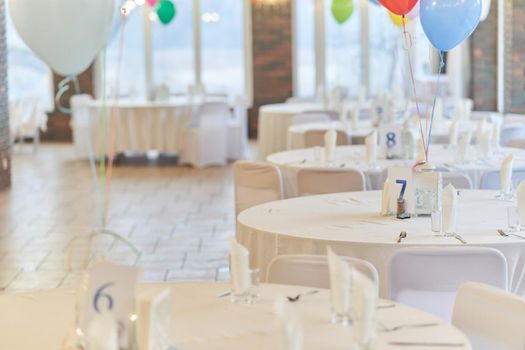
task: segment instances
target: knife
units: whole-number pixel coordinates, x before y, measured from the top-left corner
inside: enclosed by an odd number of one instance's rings
[[[462,347],[466,344],[462,343],[438,342],[407,342],[397,341],[396,341],[389,342],[389,345],[400,346],[418,346],[437,347]]]

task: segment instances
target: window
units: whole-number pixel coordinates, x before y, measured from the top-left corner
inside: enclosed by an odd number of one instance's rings
[[[6,15],[6,27],[8,62],[8,92],[10,101],[20,100],[28,98],[34,98],[38,99],[39,107],[47,111],[52,111],[54,107],[52,81],[52,74],[46,63],[37,58],[29,48],[24,43],[17,33],[9,16],[10,15]]]
[[[315,57],[315,7],[314,0],[302,0],[300,3],[296,1],[295,10],[295,55],[295,82],[296,94],[300,96],[311,96],[315,95],[316,80]]]
[[[251,101],[249,94],[251,82],[247,82],[246,43],[245,33],[251,25],[245,21],[245,14],[250,3],[243,0],[173,0],[176,7],[176,16],[167,26],[159,22],[154,11],[146,5],[135,7],[126,20],[120,78],[120,95],[138,98],[144,98],[162,85],[168,87],[171,96],[186,93],[188,86],[203,84],[207,92],[225,94],[231,96],[241,95]],[[116,82],[116,76],[120,38],[116,33],[108,43],[106,63],[107,83]],[[114,0],[122,6],[124,0]]]

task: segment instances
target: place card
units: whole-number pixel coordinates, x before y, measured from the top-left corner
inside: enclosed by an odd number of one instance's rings
[[[403,139],[402,141],[403,133],[403,128],[402,124],[396,123],[389,123],[380,125],[379,130],[379,144],[383,153],[387,159],[394,158],[401,158],[403,155]]]
[[[171,344],[170,338],[171,326],[171,292],[168,288],[160,289],[151,288],[143,292],[138,296],[137,307],[137,339],[140,350],[148,350],[169,349]]]
[[[413,171],[411,167],[388,167],[388,179],[390,184],[389,197],[390,208],[397,208],[397,198],[405,198],[406,208],[407,212],[411,214],[415,213],[414,194]]]
[[[442,180],[441,172],[416,172],[413,174],[415,201],[415,213],[419,215],[430,215],[432,212],[441,208]]]
[[[80,327],[84,330],[88,329],[91,322],[98,315],[111,313],[118,323],[119,337],[119,341],[120,347],[127,348],[130,323],[130,317],[134,314],[135,300],[135,294],[139,273],[138,268],[130,266],[119,265],[105,261],[96,264],[88,270],[89,280],[85,302],[84,315],[82,315]]]

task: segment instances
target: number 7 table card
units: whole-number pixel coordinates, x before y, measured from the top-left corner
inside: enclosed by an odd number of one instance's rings
[[[98,263],[89,269],[89,282],[85,301],[84,314],[82,317],[80,326],[82,330],[87,330],[91,322],[97,315],[101,315],[107,313],[111,313],[118,323],[119,333],[119,340],[120,346],[126,348],[128,345],[128,335],[131,315],[134,313],[136,285],[138,280],[139,272],[138,268],[130,266],[118,265],[106,261]]]
[[[388,170],[389,192],[389,208],[396,208],[398,198],[404,198],[405,200],[406,206],[408,213],[414,214],[415,212],[414,194],[413,171],[411,167],[390,167]]]

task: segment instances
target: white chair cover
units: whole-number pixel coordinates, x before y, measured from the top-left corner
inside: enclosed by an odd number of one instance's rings
[[[525,139],[510,139],[508,142],[507,147],[520,148],[525,149]]]
[[[349,168],[306,168],[300,170],[297,175],[298,191],[299,196],[344,192],[359,191],[363,191],[366,189],[365,184],[365,179],[364,175],[360,170]]]
[[[483,174],[481,178],[480,189],[495,190],[500,190],[500,170],[497,171],[490,171]],[[525,168],[517,168],[519,169],[514,168],[512,176],[512,185],[516,188],[519,183],[525,178]]]
[[[298,114],[293,117],[290,125],[304,124],[308,123],[327,122],[329,122],[331,119],[329,115],[322,113],[301,113],[299,114]]]
[[[256,205],[272,201],[283,199],[283,185],[280,171],[278,167],[267,163],[243,161],[238,161],[233,165],[234,179],[236,216],[244,210]]]
[[[89,105],[92,100],[91,96],[87,94],[78,94],[80,95],[75,95],[70,98],[71,109],[72,111],[71,125],[73,136],[73,143],[75,148],[75,152],[78,156],[82,156],[86,154],[95,153],[99,149],[95,149],[96,145],[92,144],[90,146],[91,130],[93,122],[91,119],[91,113]]]
[[[389,265],[389,279],[390,293],[389,298],[395,301],[409,305],[434,314],[445,320],[450,321],[455,296],[460,284],[471,281],[484,283],[507,290],[508,286],[508,273],[507,262],[504,255],[497,249],[476,247],[448,247],[428,248],[401,248],[391,259]]]
[[[244,98],[237,96],[234,101],[233,118],[228,119],[228,159],[233,160],[246,159],[246,147],[248,142],[247,115],[247,104]]]
[[[455,302],[452,323],[468,337],[474,350],[510,350],[525,349],[525,300],[515,295],[493,287],[479,283],[465,283],[460,287]]]
[[[326,115],[333,121],[338,121],[339,119],[339,112],[335,111],[337,110],[332,110],[326,109],[328,110],[308,110],[303,112],[303,114],[313,114],[317,115],[318,114],[322,114]]]
[[[220,102],[215,102],[202,104],[198,110],[196,120],[197,126],[188,128],[186,132],[183,148],[181,154],[181,160],[183,163],[190,164],[196,167],[202,167],[210,165],[224,165],[227,161],[227,121],[230,115],[228,104]]]
[[[304,147],[309,148],[317,146],[325,146],[324,136],[328,130],[324,130],[308,130],[303,133],[304,141]],[[341,130],[336,130],[337,134],[336,145],[338,146],[349,145],[348,135]]]
[[[465,175],[460,173],[448,172],[443,172],[442,175],[442,180],[443,188],[447,186],[448,184],[452,184],[455,188],[460,189],[472,189],[472,183],[469,177]]]
[[[503,124],[501,132],[500,145],[506,147],[504,146],[508,146],[510,140],[517,139],[525,139],[525,124],[523,123],[519,124],[513,123],[511,124]]]
[[[286,99],[286,103],[314,103],[318,100],[314,97],[305,97],[293,96]]]
[[[298,285],[317,288],[330,288],[327,256],[319,255],[281,255],[273,259],[268,266],[266,280],[269,283],[281,284]],[[350,265],[369,277],[377,287],[378,284],[378,273],[375,267],[368,261],[356,258],[346,257],[341,257]]]

